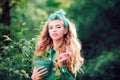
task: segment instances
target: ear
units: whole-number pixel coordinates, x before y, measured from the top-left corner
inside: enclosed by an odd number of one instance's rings
[[[67,34],[68,33],[68,29],[66,28],[64,28],[64,34]]]

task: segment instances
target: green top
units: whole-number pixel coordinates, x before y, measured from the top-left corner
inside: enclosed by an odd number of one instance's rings
[[[75,75],[71,74],[69,70],[68,70],[66,66],[64,66],[64,65],[58,68],[58,69],[60,73],[60,77],[56,76],[56,70],[54,70],[54,66],[52,65],[51,64],[51,69],[48,73],[48,76],[43,78],[43,80],[75,80]],[[48,57],[52,60],[52,64],[54,60],[56,55],[56,51],[54,50],[52,49],[54,48],[50,48],[48,52]]]

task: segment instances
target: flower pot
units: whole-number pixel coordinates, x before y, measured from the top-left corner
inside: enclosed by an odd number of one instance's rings
[[[52,61],[50,60],[35,60],[35,67],[36,69],[42,66],[44,66],[44,68],[47,68],[47,73],[43,75],[44,77],[48,75],[48,74],[51,69],[52,65]]]

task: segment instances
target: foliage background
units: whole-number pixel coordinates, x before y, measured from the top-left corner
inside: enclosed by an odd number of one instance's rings
[[[78,74],[76,80],[80,80],[78,79],[85,80],[119,80],[120,71],[119,67],[120,67],[120,27],[119,29],[120,23],[120,1],[118,0],[61,0],[28,0],[0,0],[0,80],[17,80],[30,80],[33,65],[32,64],[32,59],[34,51],[36,41],[44,23],[48,18],[51,13],[61,8],[65,10],[67,14],[66,17],[67,17],[76,25],[78,36],[82,43],[82,56],[84,57],[85,61],[84,65],[83,66],[84,74]]]

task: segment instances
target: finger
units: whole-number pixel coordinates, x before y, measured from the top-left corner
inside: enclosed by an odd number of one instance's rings
[[[68,58],[67,53],[65,53],[62,55],[62,59],[65,58],[67,58],[67,56]]]
[[[58,56],[62,56],[63,57],[64,56],[69,57],[67,56],[72,56],[71,52],[65,52],[67,53],[63,53]]]
[[[68,57],[65,57],[60,59],[59,58],[58,62],[62,62],[68,59],[66,58]]]
[[[62,56],[58,56],[58,59],[62,59]]]
[[[72,56],[71,52],[66,52],[65,55],[70,56]]]
[[[38,71],[45,68],[44,66],[40,66],[40,67],[36,69]]]
[[[37,70],[34,66],[33,72],[37,71]]]
[[[71,52],[68,52],[64,54],[67,58],[73,57],[72,56]]]
[[[60,59],[67,58],[67,57],[64,53],[63,55],[59,55],[58,59]]]
[[[42,79],[42,75],[46,74],[48,71],[44,70],[42,71],[40,71],[36,73],[36,76],[40,78],[41,77]]]
[[[47,71],[47,68],[45,68],[41,70],[37,73],[40,74],[44,72]]]
[[[49,71],[45,71],[40,74],[39,73],[39,77],[41,77]]]

